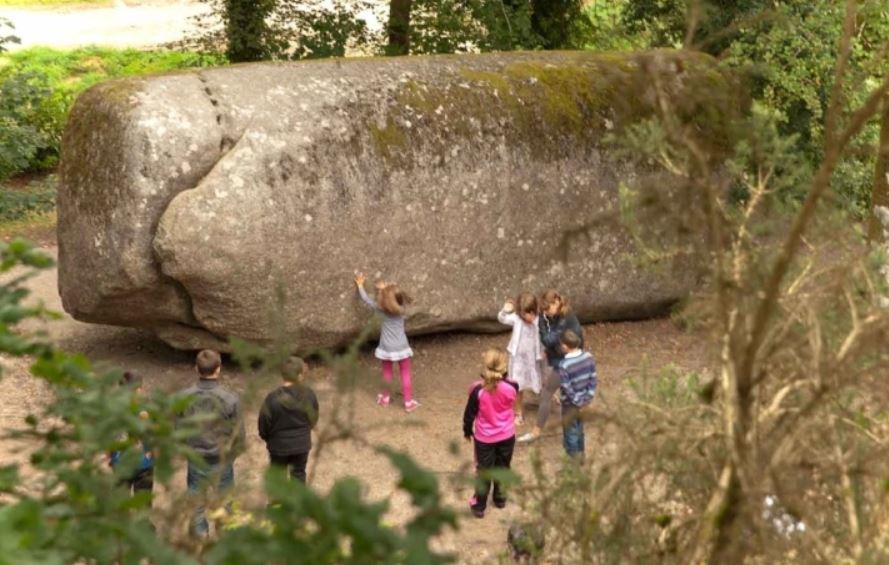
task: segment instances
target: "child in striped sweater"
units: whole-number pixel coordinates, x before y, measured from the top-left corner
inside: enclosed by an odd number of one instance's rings
[[[566,330],[561,336],[561,347],[565,354],[564,358],[559,362],[558,371],[560,383],[563,430],[563,446],[570,457],[582,461],[585,449],[583,421],[581,410],[591,402],[595,396],[597,385],[597,374],[595,362],[591,354],[581,350],[581,339],[573,330]]]

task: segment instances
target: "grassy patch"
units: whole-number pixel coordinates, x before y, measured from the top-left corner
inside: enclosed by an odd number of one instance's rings
[[[0,73],[5,75],[10,73],[33,72],[43,74],[48,80],[48,86],[55,92],[75,94],[96,83],[111,78],[158,73],[185,68],[224,64],[222,57],[186,52],[161,50],[157,51],[146,51],[92,46],[69,50],[62,50],[44,47],[36,47],[15,51],[0,57]]]

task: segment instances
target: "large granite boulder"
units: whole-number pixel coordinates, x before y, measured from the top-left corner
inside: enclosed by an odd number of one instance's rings
[[[650,272],[635,265],[633,242],[617,220],[619,184],[645,174],[645,165],[607,149],[606,136],[651,115],[659,101],[652,84],[656,76],[678,118],[718,132],[727,115],[736,111],[731,85],[707,57],[685,53],[657,52],[629,55],[560,52],[257,64],[106,82],[86,91],[76,102],[64,137],[61,186],[58,198],[59,282],[64,308],[79,320],[148,328],[177,348],[224,347],[230,336],[265,344],[284,338],[296,351],[345,344],[370,318],[356,298],[351,277],[355,269],[396,281],[416,297],[407,325],[412,334],[454,329],[489,330],[496,328],[495,315],[504,298],[523,290],[562,289],[583,321],[646,317],[663,311],[694,285],[690,271]]]

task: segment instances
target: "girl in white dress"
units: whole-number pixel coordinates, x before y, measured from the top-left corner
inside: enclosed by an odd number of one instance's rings
[[[516,405],[515,421],[517,425],[523,425],[523,391],[530,390],[538,394],[541,388],[544,357],[544,349],[540,341],[538,323],[538,306],[536,296],[530,293],[522,293],[515,301],[507,300],[498,315],[498,321],[513,328],[507,351],[510,355],[508,373],[510,379],[518,384],[519,390]]]

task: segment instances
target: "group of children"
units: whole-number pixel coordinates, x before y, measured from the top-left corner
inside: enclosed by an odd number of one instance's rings
[[[197,456],[188,460],[186,482],[188,492],[197,497],[190,531],[203,538],[210,533],[202,495],[211,488],[223,495],[234,487],[234,461],[244,449],[246,434],[238,393],[221,383],[222,360],[218,351],[202,350],[197,354],[195,368],[199,378],[194,385],[180,392],[180,396],[190,399],[184,411],[177,420],[177,425],[192,425],[186,444]],[[299,357],[289,357],[279,369],[284,383],[266,396],[257,421],[258,433],[266,444],[271,464],[288,470],[292,479],[306,482],[306,467],[311,446],[311,431],[318,421],[319,405],[315,393],[304,382],[308,366]],[[141,460],[133,473],[123,479],[123,483],[132,493],[147,492],[150,497],[152,491],[154,458],[149,446],[141,442]],[[124,374],[123,385],[132,387],[137,395],[142,394],[142,380],[138,375],[129,372]],[[108,458],[112,469],[120,464],[122,452],[112,452]]]
[[[463,435],[473,446],[479,480],[469,508],[476,517],[483,517],[493,485],[493,505],[502,508],[507,501],[498,481],[488,479],[489,470],[510,467],[515,444],[537,440],[545,426],[554,396],[562,405],[563,445],[569,457],[584,457],[584,432],[581,411],[595,397],[597,382],[596,366],[590,353],[583,351],[583,332],[576,316],[570,311],[567,300],[554,290],[547,290],[539,299],[531,293],[522,293],[515,301],[507,300],[498,314],[498,321],[513,328],[506,350],[491,348],[483,353],[480,378],[471,385],[463,417]],[[190,399],[180,421],[198,425],[186,442],[198,457],[188,461],[186,484],[190,494],[201,494],[210,486],[222,494],[234,486],[233,461],[245,446],[245,430],[238,393],[219,383],[222,361],[219,352],[205,349],[197,354],[195,367],[199,377],[196,383],[179,394]],[[282,385],[267,394],[257,420],[258,434],[265,441],[271,464],[289,470],[291,478],[305,483],[312,430],[318,421],[319,405],[315,393],[303,382],[308,366],[298,357],[290,357],[281,366]],[[374,299],[364,290],[365,276],[356,272],[354,279],[361,300],[382,316],[380,339],[374,355],[382,362],[383,386],[375,401],[382,407],[391,405],[394,364],[399,366],[405,411],[412,412],[421,406],[413,397],[411,382],[411,351],[405,331],[405,308],[412,299],[394,283],[378,282]],[[142,445],[142,461],[125,482],[133,492],[152,490],[153,458],[149,446]],[[530,390],[539,396],[538,413],[532,430],[516,438],[516,426],[524,423],[524,392]],[[192,532],[205,537],[210,530],[202,503],[198,502],[192,521]],[[126,372],[123,383],[141,392],[141,377]],[[120,463],[120,452],[110,454],[112,468]]]
[[[570,457],[582,459],[585,450],[582,411],[593,400],[597,386],[597,370],[592,354],[583,350],[583,331],[575,314],[571,312],[568,301],[555,290],[549,289],[538,300],[535,294],[521,293],[516,300],[507,300],[497,316],[500,322],[513,328],[506,352],[495,348],[484,351],[480,379],[472,384],[464,412],[463,431],[466,440],[472,442],[479,479],[469,506],[474,516],[483,518],[493,483],[493,504],[501,509],[507,501],[499,483],[487,479],[491,469],[510,468],[515,442],[526,443],[538,439],[548,419],[553,398],[562,403],[563,447]],[[369,297],[364,287],[366,276],[356,272],[354,280],[361,300],[382,316],[381,337],[374,355],[382,361],[383,389],[377,396],[377,403],[384,407],[390,404],[393,363],[398,362],[406,411],[411,412],[421,405],[412,396],[410,359],[412,355],[404,328],[404,308],[412,300],[396,284],[382,281],[376,284],[376,300]],[[516,426],[524,424],[524,393],[529,390],[539,395],[538,412],[533,429],[516,438]]]

